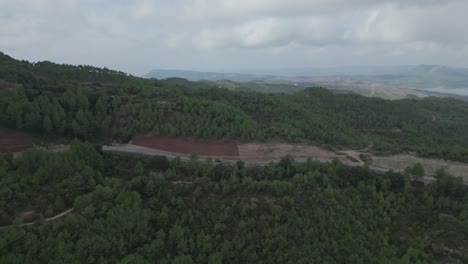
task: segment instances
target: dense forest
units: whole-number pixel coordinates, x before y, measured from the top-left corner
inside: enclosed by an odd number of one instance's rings
[[[411,151],[423,155],[468,162],[468,103],[456,100],[436,98],[399,100],[393,101],[348,94],[335,94],[323,88],[309,88],[293,94],[273,94],[253,92],[238,92],[212,87],[201,88],[199,83],[185,81],[181,85],[170,81],[138,78],[120,72],[88,66],[59,65],[49,62],[31,63],[17,60],[0,53],[0,125],[11,128],[17,128],[52,137],[75,138],[96,142],[127,141],[138,134],[178,135],[205,138],[220,138],[244,141],[277,141],[302,142],[337,148],[363,148],[371,145],[374,152],[389,153]]]
[[[188,162],[161,156],[151,157],[103,152],[99,145],[115,141],[124,142],[139,134],[175,135],[202,138],[232,139],[240,141],[282,141],[318,144],[332,148],[361,148],[372,146],[373,151],[382,153],[413,151],[423,155],[468,162],[468,104],[457,100],[434,98],[391,101],[348,94],[335,94],[323,88],[310,88],[290,94],[276,94],[228,90],[183,80],[159,80],[139,78],[120,72],[88,66],[59,65],[49,62],[32,63],[16,60],[0,53],[0,126],[27,132],[55,142],[64,139],[72,142],[70,150],[55,152],[37,148],[16,155],[0,154],[0,263],[329,263],[468,263],[468,188],[461,179],[450,176],[442,168],[437,172],[436,180],[428,185],[410,181],[408,174],[417,174],[417,165],[402,174],[396,173],[376,174],[365,167],[348,167],[336,160],[327,164],[311,161],[296,163],[290,156],[265,166],[248,166],[240,161],[234,165],[199,160],[195,154]]]
[[[426,187],[409,182],[406,175],[392,173],[377,175],[364,168],[343,166],[339,161],[323,164],[311,161],[299,164],[286,157],[279,162],[264,166],[245,166],[241,161],[235,165],[213,164],[199,161],[195,156],[186,163],[157,156],[151,157],[106,153],[102,153],[93,145],[74,141],[70,152],[54,153],[41,150],[30,150],[17,157],[5,155],[0,157],[0,226],[36,221],[33,225],[0,229],[0,263],[340,263],[459,263],[468,261],[468,189],[460,179],[448,176],[442,170],[438,172],[437,181]],[[47,222],[47,218],[71,208],[75,210],[60,219]]]

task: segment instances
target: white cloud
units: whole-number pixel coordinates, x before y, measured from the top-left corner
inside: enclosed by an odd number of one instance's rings
[[[359,42],[405,43],[420,42],[425,42],[442,45],[461,44],[466,44],[468,40],[468,27],[461,23],[466,15],[465,9],[468,5],[461,3],[444,6],[430,6],[422,8],[417,8],[413,7],[405,9],[401,9],[391,6],[377,10],[371,15],[364,25],[356,27],[355,40]]]
[[[256,1],[253,6],[239,4],[246,13],[256,11],[260,14],[249,20],[241,22],[233,22],[228,19],[226,23],[213,23],[215,27],[203,27],[200,32],[194,35],[194,43],[206,48],[221,47],[261,47],[285,45],[296,43],[315,46],[335,45],[374,44],[380,43],[401,44],[408,44],[414,42],[429,42],[442,45],[451,44],[467,44],[468,28],[459,22],[463,19],[467,4],[455,1],[450,5],[436,5],[429,1],[422,6],[403,4],[396,2],[370,7],[363,4],[369,1],[347,1],[347,4],[339,0],[331,1],[330,5],[325,5],[325,1],[307,2],[299,1],[299,5],[293,7],[303,9],[316,7],[320,10],[329,10],[325,8],[340,4],[348,5],[354,3],[361,7],[345,13],[340,11],[323,15],[306,15],[290,17],[281,16],[275,17],[261,17],[265,10],[257,11],[269,1]],[[222,15],[228,10],[235,14],[237,9],[233,8],[233,2],[228,1],[229,5],[220,5]],[[279,1],[269,9],[280,11],[285,2]],[[198,1],[205,9],[208,5],[206,1]],[[202,8],[199,14],[210,13]],[[217,13],[216,8],[211,7],[211,13]],[[215,14],[211,20],[215,21],[219,18]],[[209,16],[205,16],[204,20],[210,20]],[[250,6],[249,10],[244,6]]]
[[[189,0],[184,6],[184,17],[191,19],[205,20],[218,19],[224,21],[228,20],[241,21],[245,19],[249,19],[267,16],[282,17],[320,16],[327,15],[346,14],[361,9],[374,8],[388,4],[397,5],[401,7],[409,7],[414,6],[421,7],[453,3],[459,2],[464,0]]]

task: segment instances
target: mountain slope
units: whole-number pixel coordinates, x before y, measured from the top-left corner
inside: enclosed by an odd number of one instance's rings
[[[172,82],[140,78],[105,69],[48,63],[9,62],[1,61],[0,77],[8,74],[10,81],[15,80],[17,88],[0,90],[0,124],[12,128],[18,128],[49,136],[84,139],[98,142],[127,141],[136,135],[151,133],[155,134],[204,138],[230,139],[242,141],[282,141],[318,144],[331,149],[350,148],[364,148],[372,143],[374,152],[393,153],[412,151],[423,155],[463,161],[468,161],[468,104],[457,100],[430,98],[419,100],[412,99],[391,101],[348,94],[335,94],[323,88],[311,88],[288,94],[267,94],[242,91],[238,92],[199,82],[177,79]]]

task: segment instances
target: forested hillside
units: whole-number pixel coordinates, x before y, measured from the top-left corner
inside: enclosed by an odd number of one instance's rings
[[[281,162],[263,167],[247,167],[240,162],[235,166],[204,164],[194,158],[188,163],[157,157],[148,158],[116,154],[100,153],[94,146],[75,141],[70,152],[54,153],[37,150],[29,151],[14,159],[10,156],[0,156],[0,226],[36,221],[35,225],[0,229],[0,263],[301,263],[460,263],[468,260],[468,189],[459,179],[453,178],[440,171],[435,182],[430,187],[412,186],[403,174],[376,175],[364,168],[351,168],[337,162],[326,164],[311,162],[299,164],[285,157]],[[48,222],[44,219],[60,213],[74,207],[72,212],[60,219]]]
[[[0,79],[9,86],[0,90],[0,123],[7,127],[23,129],[54,136],[108,141],[115,140],[125,141],[138,134],[147,133],[212,138],[227,138],[247,141],[258,140],[275,140],[361,148],[372,144],[375,151],[388,152],[415,151],[421,154],[468,162],[468,104],[457,100],[432,98],[421,100],[407,100],[389,101],[355,95],[335,94],[320,88],[310,88],[294,94],[268,94],[249,92],[237,92],[216,88],[200,88],[200,82],[194,89],[187,80],[183,85],[132,77],[120,72],[86,66],[59,65],[48,62],[35,63],[19,62],[3,54],[0,58]]]
[[[468,103],[450,99],[430,98],[422,100],[410,99],[393,101],[346,94],[334,94],[322,88],[309,88],[293,94],[269,94],[250,92],[236,92],[218,88],[208,87],[187,81],[177,84],[134,77],[124,73],[87,66],[58,65],[49,62],[33,63],[15,60],[5,55],[0,55],[0,106],[0,124],[7,127],[22,129],[49,137],[76,138],[97,142],[126,141],[138,134],[178,135],[205,138],[223,138],[244,141],[277,141],[302,142],[337,148],[361,148],[372,146],[372,151],[388,153],[413,151],[423,155],[468,162]]]
[[[468,104],[456,100],[438,99],[388,101],[355,95],[335,94],[321,88],[309,88],[293,94],[276,94],[231,91],[182,80],[159,81],[133,77],[121,72],[87,66],[58,65],[49,62],[33,63],[18,61],[0,53],[0,124],[10,132],[20,130],[53,141],[71,140],[71,150],[56,153],[36,148],[14,156],[10,154],[0,155],[0,263],[301,263],[468,263],[468,191],[461,178],[454,178],[440,169],[431,185],[410,182],[407,175],[394,173],[376,174],[363,167],[348,167],[336,160],[326,164],[310,161],[297,163],[289,157],[265,166],[248,166],[240,161],[235,165],[199,161],[196,154],[187,162],[160,156],[150,157],[102,152],[99,144],[117,141],[124,142],[139,134],[177,135],[201,138],[222,138],[243,141],[273,141],[304,142],[336,148],[361,148],[370,146],[377,152],[415,151],[420,154],[468,162]]]

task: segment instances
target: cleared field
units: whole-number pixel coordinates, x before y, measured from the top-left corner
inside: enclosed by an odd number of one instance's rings
[[[4,153],[19,152],[33,147],[33,142],[32,137],[28,135],[23,133],[19,133],[6,130],[1,130],[0,128],[0,152]]]
[[[143,147],[156,150],[169,155],[189,155],[194,152],[200,155],[209,157],[225,159],[260,161],[267,161],[278,160],[288,155],[296,159],[305,159],[309,158],[317,160],[331,160],[335,157],[345,161],[348,157],[344,154],[338,154],[334,152],[325,150],[314,146],[285,144],[281,143],[276,144],[270,143],[257,143],[239,144],[234,141],[204,140],[181,137],[155,136],[141,136],[136,138],[126,147]],[[19,152],[33,147],[33,141],[32,137],[26,134],[10,130],[0,129],[0,152]],[[67,150],[69,146],[59,145],[47,147],[50,150],[56,152]]]
[[[201,155],[212,156],[239,156],[239,151],[237,143],[233,141],[210,141],[179,137],[153,136],[141,136],[134,139],[132,143],[136,145],[171,152],[173,153],[188,154],[195,152]]]
[[[179,137],[155,136],[141,136],[135,138],[131,143],[131,145],[149,148],[173,154],[187,155],[195,152],[203,156],[219,158],[231,158],[245,160],[265,161],[278,160],[288,155],[296,159],[304,159],[311,158],[317,160],[331,160],[336,157],[342,160],[347,160],[347,155],[343,153],[339,154],[313,146],[285,144],[281,143],[277,144],[269,143],[257,143],[239,144],[233,141],[200,140],[191,138]]]

